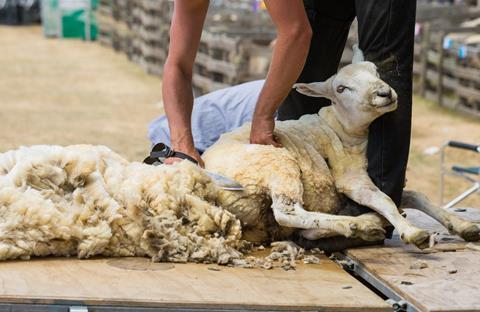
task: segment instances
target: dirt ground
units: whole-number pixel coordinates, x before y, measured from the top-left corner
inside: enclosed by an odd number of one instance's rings
[[[440,171],[439,167],[440,153],[430,154],[427,149],[440,148],[447,140],[455,140],[475,144],[480,144],[480,120],[468,117],[447,109],[439,107],[437,104],[415,97],[413,109],[412,143],[410,153],[409,163],[407,171],[407,188],[424,192],[435,202],[439,202],[439,191]],[[446,155],[446,164],[449,169],[452,165],[471,166],[480,166],[480,154],[461,150],[448,148]],[[470,187],[472,183],[464,182],[462,178],[446,176],[445,200],[451,199]],[[480,192],[460,204],[460,206],[480,208]]]
[[[161,79],[146,74],[136,65],[128,61],[126,57],[98,44],[72,40],[44,39],[40,27],[25,27],[17,28],[0,26],[0,152],[24,145],[41,144],[54,144],[65,145],[82,143],[106,145],[130,160],[142,160],[150,148],[146,135],[147,124],[163,111],[158,104],[161,99]],[[407,187],[427,193],[433,201],[438,201],[439,173],[439,153],[431,155],[424,152],[429,148],[440,147],[445,140],[453,139],[480,144],[480,120],[475,120],[440,108],[429,102],[415,97],[414,102],[413,137]],[[472,153],[453,153],[447,159],[452,163],[463,164],[467,163],[480,164],[480,157]],[[456,178],[448,178],[447,196],[455,195],[468,186]],[[480,207],[480,196],[476,195],[462,206]]]
[[[40,27],[23,27],[19,28],[0,26],[0,150],[4,151],[21,145],[42,144],[54,144],[65,145],[83,143],[106,145],[131,160],[142,160],[150,147],[146,135],[147,123],[162,112],[155,104],[161,100],[161,82],[159,78],[147,75],[136,65],[128,61],[125,57],[95,43],[90,43],[74,40],[44,39]]]

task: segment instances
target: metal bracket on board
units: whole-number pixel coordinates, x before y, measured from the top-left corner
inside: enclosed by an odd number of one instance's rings
[[[386,302],[390,304],[395,312],[418,312],[419,310],[409,302],[403,298],[396,292],[383,282],[374,276],[364,268],[361,264],[342,253],[335,253],[334,258],[337,263],[342,266],[342,268],[348,272],[353,273],[362,278],[366,283],[389,299]]]
[[[392,299],[387,299],[386,302],[391,305],[395,312],[406,312],[408,307],[408,306],[407,302],[403,300],[397,301],[396,301]]]

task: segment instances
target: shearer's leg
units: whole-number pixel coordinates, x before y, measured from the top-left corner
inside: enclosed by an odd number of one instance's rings
[[[306,11],[312,27],[313,33],[309,54],[303,70],[297,82],[307,83],[311,82],[324,81],[336,73],[338,68],[348,35],[350,26],[355,16],[354,7],[354,0],[318,1],[320,0],[304,0]],[[317,114],[321,107],[331,105],[328,99],[308,97],[292,90],[289,95],[279,109],[278,116],[278,120],[288,120],[297,119],[306,114]]]
[[[375,120],[370,127],[368,150],[368,172],[374,183],[399,206],[405,182],[405,173],[408,159],[411,130],[412,96],[412,77],[414,34],[416,7],[416,0],[356,0],[356,9],[359,31],[359,47],[364,53],[366,61],[373,61],[377,65],[380,77],[398,93],[398,109]]]
[[[418,192],[405,190],[403,193],[402,200],[402,208],[410,208],[419,210],[432,217],[446,227],[450,233],[461,236],[465,241],[476,241],[480,240],[480,227],[474,223],[463,219],[459,216],[455,215],[440,207],[433,205],[427,197],[423,194]]]

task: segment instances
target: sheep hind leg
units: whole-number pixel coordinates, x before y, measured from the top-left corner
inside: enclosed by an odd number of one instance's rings
[[[272,209],[273,209],[275,220],[282,226],[303,229],[300,234],[305,238],[311,240],[328,237],[337,236],[342,236],[354,238],[360,238],[366,241],[377,241],[385,238],[385,231],[383,228],[383,222],[381,217],[375,214],[368,214],[357,217],[333,215],[319,212],[312,212],[304,210],[300,204],[285,198],[279,197],[273,197]]]
[[[419,210],[435,219],[447,228],[451,234],[459,235],[461,237],[466,241],[480,241],[480,227],[474,223],[463,219],[459,216],[455,215],[440,207],[433,205],[425,195],[421,193],[413,191],[404,191],[403,193],[401,207],[404,208],[410,208]]]

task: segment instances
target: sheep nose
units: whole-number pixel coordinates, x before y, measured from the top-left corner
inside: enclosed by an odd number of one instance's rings
[[[392,97],[392,93],[391,88],[383,88],[377,91],[377,96],[386,98],[390,98]]]

